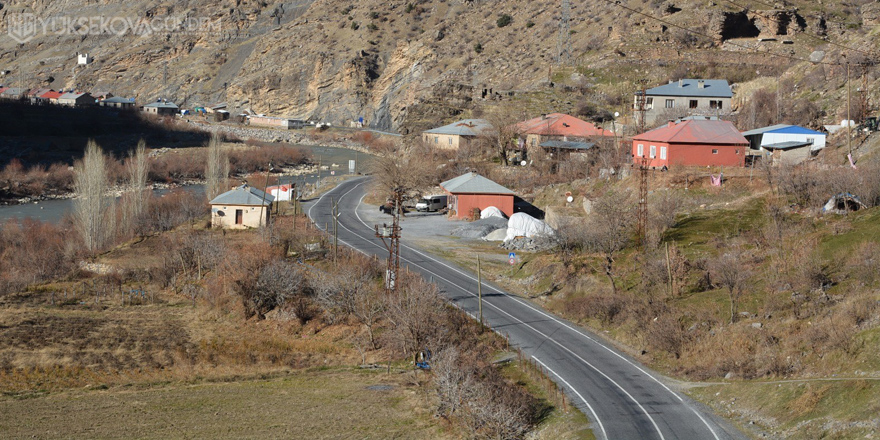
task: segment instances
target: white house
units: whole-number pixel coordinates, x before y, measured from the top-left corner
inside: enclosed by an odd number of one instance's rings
[[[79,53],[77,57],[77,64],[80,65],[87,65],[92,63],[93,61],[93,57],[86,53]]]
[[[292,200],[294,192],[295,187],[290,184],[283,184],[281,185],[276,185],[267,187],[267,191],[275,198],[275,201],[288,201]]]
[[[780,124],[743,132],[742,135],[749,140],[750,148],[750,155],[766,157],[770,157],[774,163],[797,164],[808,158],[815,152],[824,148],[826,144],[826,134],[821,132],[794,125]]]
[[[268,223],[271,209],[271,205],[275,198],[271,195],[245,184],[244,184],[218,196],[210,201],[211,211],[212,227],[218,227],[226,229],[238,229],[257,228]]]

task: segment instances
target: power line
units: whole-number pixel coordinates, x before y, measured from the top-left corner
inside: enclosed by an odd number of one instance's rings
[[[605,3],[617,6],[628,11],[662,23],[668,26],[674,27],[693,34],[705,37],[705,38],[714,39],[712,36],[671,22],[632,8],[622,4],[620,0],[603,0]],[[726,40],[726,44],[742,48],[751,51],[781,58],[786,58],[792,60],[832,66],[840,66],[840,63],[832,63],[823,61],[815,62],[808,59],[787,54],[782,54],[773,52],[766,50],[761,50],[757,47],[751,47]]]

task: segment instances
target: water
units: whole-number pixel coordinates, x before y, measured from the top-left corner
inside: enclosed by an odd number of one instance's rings
[[[301,176],[282,176],[280,180],[284,183],[313,184],[320,179],[333,175],[344,175],[349,173],[349,160],[356,160],[356,172],[363,172],[366,168],[362,161],[367,158],[365,154],[346,149],[329,147],[308,147],[298,146],[296,147],[312,152],[314,163],[330,167],[312,174]],[[20,219],[29,218],[55,223],[59,222],[68,213],[73,210],[73,199],[59,199],[16,205],[0,206],[0,222],[16,218]],[[204,185],[189,185],[181,188],[187,191],[204,193]],[[169,192],[167,189],[154,190],[154,196],[160,196]],[[332,167],[335,163],[339,167]]]

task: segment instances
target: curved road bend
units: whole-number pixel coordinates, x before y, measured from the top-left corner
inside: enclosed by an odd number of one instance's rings
[[[483,317],[494,330],[508,335],[511,343],[549,370],[551,378],[565,390],[572,403],[590,418],[593,431],[599,439],[621,440],[726,439],[746,439],[744,435],[712,414],[703,406],[666,386],[658,375],[588,332],[484,281],[483,286]],[[357,211],[366,209],[362,204],[366,177],[346,181],[307,206],[307,213],[314,223],[321,226],[332,224],[331,197],[339,202],[339,221],[338,234],[340,242],[365,254],[387,258],[387,249],[374,235],[373,225],[363,222]],[[437,283],[448,300],[472,316],[479,310],[476,295],[476,277],[469,271],[407,245],[404,234],[400,255],[402,264]]]

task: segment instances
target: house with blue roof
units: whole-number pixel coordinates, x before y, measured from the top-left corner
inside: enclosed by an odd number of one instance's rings
[[[645,127],[690,115],[716,116],[729,113],[731,109],[732,90],[727,80],[713,79],[681,79],[677,81],[671,81],[667,84],[642,91],[636,93],[633,107],[637,125],[643,117]]]
[[[775,164],[783,163],[788,164],[797,164],[807,159],[816,152],[824,148],[826,144],[826,134],[821,132],[794,125],[779,124],[743,132],[742,134],[750,143],[750,155],[769,159]]]

